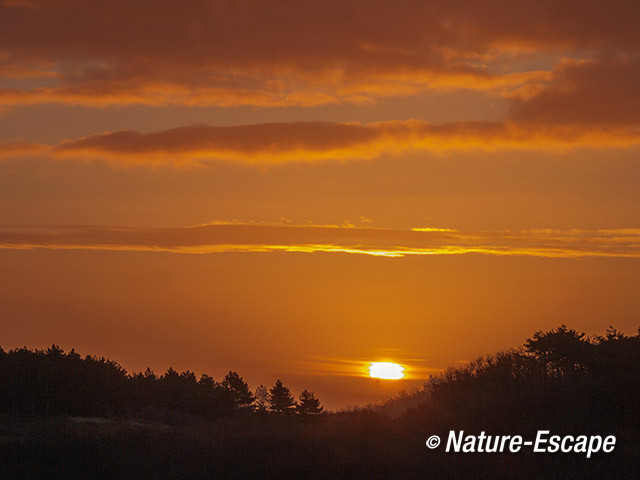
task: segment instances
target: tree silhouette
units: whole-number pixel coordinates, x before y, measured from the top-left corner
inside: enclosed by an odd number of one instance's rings
[[[561,325],[560,327],[545,333],[539,331],[534,334],[533,338],[527,340],[524,346],[526,351],[546,363],[552,373],[563,375],[567,374],[585,367],[591,350],[593,346],[585,337],[585,333],[580,333],[572,329],[568,329],[565,325]]]
[[[309,471],[319,478],[424,478],[425,472],[436,478],[473,478],[480,470],[497,479],[516,471],[521,478],[553,478],[566,471],[566,478],[636,478],[640,467],[639,447],[640,416],[640,335],[627,336],[611,327],[603,336],[589,337],[563,326],[550,331],[535,333],[522,347],[482,357],[465,365],[431,377],[423,390],[399,396],[380,407],[325,413],[314,394],[303,389],[297,406],[290,392],[279,379],[270,390],[261,385],[255,390],[255,410],[246,407],[239,416],[235,393],[245,391],[243,378],[232,372],[220,383],[204,373],[198,381],[193,373],[173,370],[157,375],[151,370],[130,375],[114,361],[94,356],[83,357],[55,346],[42,350],[17,349],[0,352],[0,426],[5,436],[0,443],[0,478],[23,478],[15,473],[26,471],[30,478],[50,478],[54,464],[66,478],[79,478],[134,469],[143,478],[220,477],[258,478],[268,471],[279,478],[296,478]],[[573,455],[549,455],[544,463],[529,455],[460,456],[453,463],[448,456],[426,455],[415,446],[423,444],[425,431],[443,435],[452,430],[534,434],[543,427],[562,435],[581,432],[616,436],[616,450],[606,455],[597,453],[586,463]],[[60,416],[100,416],[109,419],[95,427],[75,426],[81,419],[63,420]],[[16,436],[23,414],[56,418],[25,418],[28,435]],[[246,451],[255,453],[255,461],[246,462]],[[224,425],[225,442],[219,441],[220,425]],[[281,413],[264,419],[259,412]],[[100,451],[98,461],[86,452]]]
[[[313,392],[310,392],[306,389],[300,393],[298,403],[296,407],[297,412],[301,415],[318,415],[322,413],[324,409],[324,407],[320,405],[320,402]]]
[[[224,378],[221,384],[223,388],[230,392],[235,406],[239,408],[248,408],[254,401],[254,397],[249,388],[248,385],[240,375],[234,371],[230,371]]]
[[[262,384],[255,389],[254,396],[255,400],[254,403],[254,408],[257,412],[262,413],[266,413],[269,401],[269,392],[266,386]]]
[[[292,414],[295,410],[296,401],[290,391],[290,389],[284,386],[280,380],[278,379],[273,387],[269,391],[269,407],[271,412],[281,414]]]

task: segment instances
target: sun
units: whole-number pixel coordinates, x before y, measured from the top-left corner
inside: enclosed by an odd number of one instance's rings
[[[399,364],[388,362],[372,362],[369,367],[369,377],[375,378],[395,380],[403,378],[405,374],[404,373],[405,367]]]

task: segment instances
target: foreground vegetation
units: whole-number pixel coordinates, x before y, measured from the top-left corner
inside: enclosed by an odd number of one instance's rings
[[[170,370],[160,377],[151,372],[129,375],[114,362],[66,353],[55,347],[44,351],[14,350],[0,354],[0,478],[491,478],[635,478],[640,471],[640,335],[626,336],[611,328],[604,336],[591,338],[563,326],[546,333],[538,332],[518,349],[483,358],[429,380],[421,391],[395,399],[379,408],[324,414],[317,398],[308,391],[296,400],[279,381],[270,389],[261,387],[252,393],[239,375],[231,371],[220,383],[205,375],[198,380],[191,372],[178,373]],[[450,430],[535,437],[535,432],[544,429],[560,435],[615,435],[618,441],[612,454],[599,453],[588,459],[578,454],[535,454],[530,449],[516,454],[454,454],[425,448],[425,438],[438,433],[444,440]]]

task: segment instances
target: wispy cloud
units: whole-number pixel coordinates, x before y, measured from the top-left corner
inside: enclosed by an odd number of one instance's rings
[[[85,226],[35,227],[5,226],[0,228],[0,248],[7,249],[98,250],[200,254],[247,252],[349,253],[388,257],[401,257],[411,255],[453,255],[471,253],[494,255],[520,255],[553,258],[606,257],[640,258],[640,229],[490,231],[464,231],[440,229],[401,230],[352,227],[292,226],[240,224],[215,224],[180,228],[155,229]]]
[[[51,146],[21,141],[15,141],[13,142],[0,143],[0,158],[5,157],[16,157],[33,155],[44,154],[50,154],[51,150]]]

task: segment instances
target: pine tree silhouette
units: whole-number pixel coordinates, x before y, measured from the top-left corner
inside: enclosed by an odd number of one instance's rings
[[[301,415],[318,415],[322,413],[324,409],[324,407],[320,405],[320,402],[313,392],[310,392],[306,389],[300,393],[298,403],[296,407],[297,412]]]
[[[280,380],[278,379],[273,387],[269,391],[269,406],[271,412],[281,414],[290,414],[294,413],[296,403],[294,398],[290,391],[290,389],[284,386]]]
[[[240,375],[234,371],[230,371],[224,378],[221,383],[222,387],[229,391],[233,399],[234,405],[239,408],[245,408],[250,406],[254,401],[254,397],[249,388],[248,385]]]

